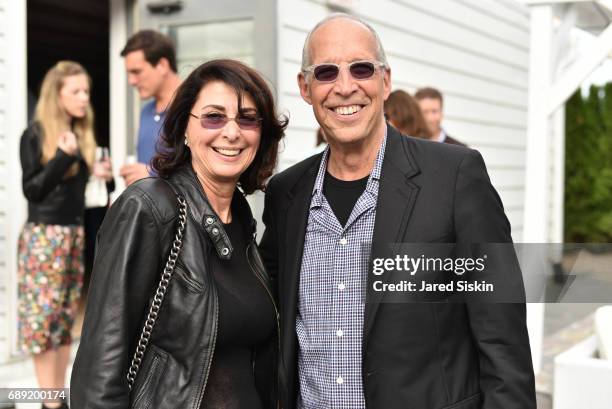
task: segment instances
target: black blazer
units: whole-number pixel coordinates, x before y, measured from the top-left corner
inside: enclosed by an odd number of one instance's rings
[[[462,146],[467,147],[467,145],[452,137],[448,135],[446,135],[446,137],[444,141],[444,143],[458,145]]]
[[[521,302],[512,304],[442,303],[381,303],[381,293],[368,293],[364,316],[362,377],[367,407],[371,409],[477,409],[527,409],[536,407],[533,371],[526,322],[525,304]],[[384,244],[394,242],[447,242],[454,243],[511,242],[510,229],[500,198],[491,184],[481,155],[475,150],[403,136],[388,125],[387,142],[380,183],[372,247],[373,255],[384,250]],[[299,390],[297,371],[297,339],[295,330],[299,276],[311,195],[321,158],[320,153],[272,177],[268,187],[263,218],[266,228],[260,247],[270,274],[275,277],[281,316],[282,371],[287,378],[281,393],[282,408],[294,408]],[[512,254],[506,262],[508,266],[507,273],[524,297],[524,291],[516,257]],[[368,274],[369,286],[373,274]]]

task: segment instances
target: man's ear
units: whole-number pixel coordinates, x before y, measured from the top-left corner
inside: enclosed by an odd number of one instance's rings
[[[160,70],[164,74],[171,70],[169,62],[167,58],[163,57],[161,57],[159,61],[157,63],[155,67],[156,69]]]
[[[388,98],[391,92],[391,69],[389,68],[383,68],[383,84],[384,100],[386,101]]]
[[[312,105],[310,94],[310,87],[307,81],[303,72],[300,72],[297,77],[299,89],[300,89],[300,93],[305,102],[306,102],[311,105]]]

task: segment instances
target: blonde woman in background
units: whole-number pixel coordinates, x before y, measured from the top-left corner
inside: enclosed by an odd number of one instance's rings
[[[70,354],[71,330],[77,310],[83,278],[83,244],[84,240],[83,219],[85,204],[85,189],[90,172],[107,181],[113,179],[109,161],[94,163],[96,145],[93,128],[93,115],[90,103],[90,78],[84,68],[76,62],[60,61],[46,73],[36,107],[34,120],[21,136],[20,153],[23,175],[22,181],[24,194],[28,202],[28,218],[18,241],[18,329],[20,346],[25,353],[32,354],[38,383],[41,388],[63,388]],[[67,408],[66,402],[43,403],[42,408]]]

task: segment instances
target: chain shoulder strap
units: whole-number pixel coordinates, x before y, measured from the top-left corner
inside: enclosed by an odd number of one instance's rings
[[[177,199],[179,204],[179,218],[176,232],[169,256],[154,296],[143,328],[129,369],[127,374],[128,386],[129,390],[131,391],[149,342],[152,331],[154,326],[169,284],[175,269],[176,264],[183,242],[183,238],[186,222],[186,201],[181,195],[177,195]]]

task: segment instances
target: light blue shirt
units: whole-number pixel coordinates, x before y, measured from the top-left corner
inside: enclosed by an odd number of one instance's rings
[[[438,142],[443,143],[446,139],[447,136],[445,131],[442,127],[440,133],[438,137]]]
[[[152,100],[144,105],[141,111],[137,145],[137,162],[149,165],[151,160],[155,154],[156,150],[156,146],[165,116],[165,111],[160,113],[156,112],[155,107],[155,100]]]

